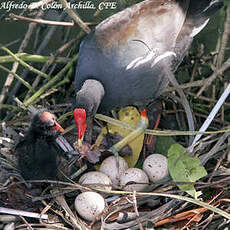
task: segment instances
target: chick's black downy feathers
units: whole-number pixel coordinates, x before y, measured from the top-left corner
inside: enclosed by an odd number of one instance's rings
[[[57,130],[55,130],[56,123],[56,117],[49,112],[45,110],[41,110],[34,115],[31,122],[29,129],[25,135],[16,147],[16,151],[17,151],[19,155],[18,162],[21,173],[24,179],[31,180],[56,179],[57,175],[57,164],[58,156],[61,152],[55,140],[58,134]]]

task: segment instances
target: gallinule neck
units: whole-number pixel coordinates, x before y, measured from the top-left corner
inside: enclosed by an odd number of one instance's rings
[[[159,96],[168,84],[168,76],[174,72],[182,60],[192,41],[194,36],[200,32],[205,26],[210,18],[224,3],[220,0],[146,0],[122,11],[108,18],[99,24],[81,43],[75,79],[76,99],[75,110],[74,115],[77,122],[80,140],[83,138],[86,126],[83,120],[86,112],[86,118],[92,118],[97,111],[102,113],[117,108],[129,105],[144,106]]]
[[[18,162],[21,173],[24,179],[28,180],[49,179],[56,179],[57,171],[57,156],[62,152],[57,145],[55,140],[59,131],[63,131],[62,127],[57,123],[55,115],[45,110],[39,110],[33,117],[29,128],[27,132],[20,142],[17,144],[16,149],[19,155]]]

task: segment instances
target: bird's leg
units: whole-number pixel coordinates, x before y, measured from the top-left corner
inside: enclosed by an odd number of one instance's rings
[[[153,127],[153,130],[156,130],[158,128],[160,121],[162,110],[162,104],[160,100],[156,100],[150,103],[149,103],[147,108],[149,120],[149,127]],[[148,151],[152,152],[154,148],[155,140],[155,135],[146,135],[145,140],[145,145]]]
[[[153,146],[154,142],[154,137],[156,136],[152,135],[147,135],[147,139],[146,137],[147,142],[146,142],[149,149]],[[160,121],[161,115],[162,114],[158,114],[156,122],[154,127],[153,130],[156,130],[158,127]]]
[[[142,134],[148,126],[148,119],[147,114],[145,109],[141,111],[141,117],[139,123],[137,125],[135,130],[134,130],[124,138],[120,141],[112,146],[108,151],[112,152],[114,155],[114,156],[118,158],[119,154],[118,152],[126,145],[133,140]]]

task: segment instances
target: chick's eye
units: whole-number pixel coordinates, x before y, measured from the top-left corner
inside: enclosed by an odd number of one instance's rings
[[[53,120],[49,120],[46,124],[47,124],[47,127],[51,128],[55,126],[55,122]]]

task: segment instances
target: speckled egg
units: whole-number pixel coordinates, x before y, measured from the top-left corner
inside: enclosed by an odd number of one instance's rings
[[[75,208],[81,217],[89,221],[92,221],[102,213],[105,207],[105,201],[103,197],[99,194],[95,192],[83,192],[76,197],[75,202]]]
[[[117,162],[115,157],[113,156],[109,156],[111,157],[106,158],[102,163],[100,167],[100,172],[102,172],[108,176],[111,180],[114,188],[120,185],[120,176],[127,168],[128,170],[128,165],[126,161],[121,157],[118,157],[119,169],[117,166]]]
[[[145,160],[143,164],[143,169],[147,174],[151,182],[157,182],[167,176],[168,176],[168,162],[167,158],[163,155],[159,154],[150,154]]]
[[[123,190],[128,191],[143,191],[147,188],[149,181],[147,174],[142,170],[138,168],[129,168],[121,175],[120,179],[120,183],[123,188]]]
[[[109,191],[112,189],[112,182],[110,178],[105,174],[101,172],[95,171],[91,171],[93,172],[89,172],[82,175],[79,180],[79,184],[84,185],[90,185],[91,188],[101,189]],[[92,185],[94,184],[102,184],[100,185]],[[107,186],[102,186],[105,185]]]

